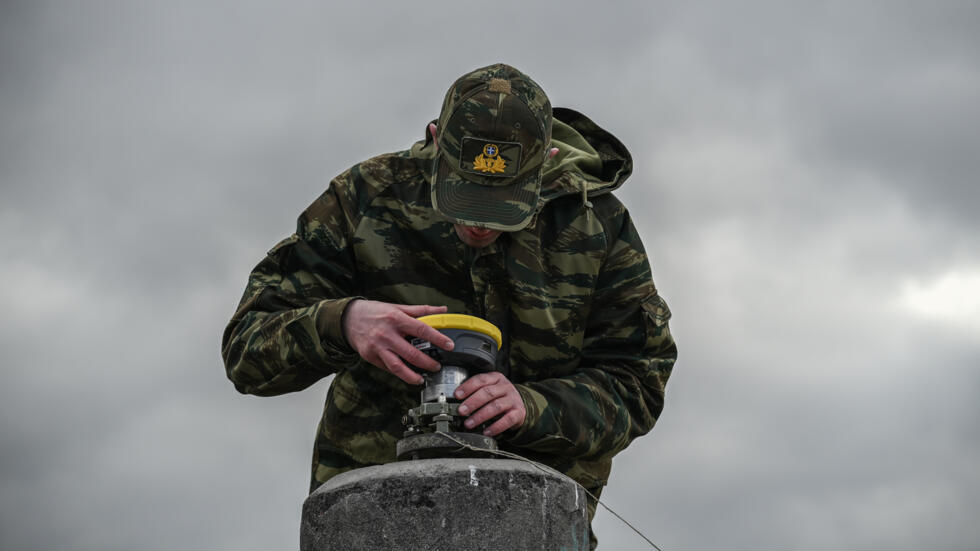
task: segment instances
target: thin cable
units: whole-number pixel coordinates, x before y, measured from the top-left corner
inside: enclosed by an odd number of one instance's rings
[[[466,449],[482,453],[488,453],[529,463],[547,474],[555,475],[570,480],[583,490],[587,495],[626,525],[642,538],[651,546],[658,551],[664,551],[638,529],[604,503],[590,492],[581,484],[562,473],[546,465],[529,459],[514,453],[498,450],[493,450],[476,447],[460,440],[445,432],[438,431],[435,433],[443,436]]]

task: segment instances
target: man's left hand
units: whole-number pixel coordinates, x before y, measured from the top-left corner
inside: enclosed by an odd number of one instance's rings
[[[487,436],[495,436],[511,428],[520,428],[526,419],[526,410],[522,399],[516,388],[501,372],[488,372],[479,374],[469,378],[459,386],[455,393],[456,399],[463,400],[459,408],[460,415],[470,415],[463,425],[470,429],[492,419],[498,419],[482,433]]]

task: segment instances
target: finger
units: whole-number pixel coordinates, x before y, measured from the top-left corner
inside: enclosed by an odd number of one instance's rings
[[[452,350],[454,344],[452,340],[437,330],[425,323],[412,318],[406,318],[399,323],[399,329],[406,335],[420,338],[429,342],[445,350]]]
[[[409,305],[395,304],[395,306],[403,312],[413,317],[418,317],[437,314],[446,313],[448,309],[446,306],[416,305]]]
[[[384,350],[379,353],[379,357],[384,363],[385,369],[400,379],[410,384],[418,385],[422,384],[423,380],[422,376],[418,374],[405,365],[402,361],[396,354],[389,350]]]
[[[509,410],[508,401],[504,399],[497,399],[488,402],[477,410],[465,421],[464,426],[469,429],[471,429],[481,424],[497,417],[505,413]]]
[[[403,360],[411,364],[416,367],[429,371],[438,371],[441,367],[437,361],[416,348],[410,343],[401,338],[397,338],[388,344],[387,348]]]
[[[511,410],[487,428],[483,433],[486,436],[495,436],[509,429],[519,425],[520,414],[515,410]]]
[[[502,375],[498,372],[489,372],[475,375],[465,380],[457,389],[454,395],[458,400],[463,400],[476,391],[485,386],[497,383]]]
[[[502,385],[488,385],[482,387],[470,395],[459,407],[460,413],[464,415],[471,414],[493,401],[507,394],[507,388]]]

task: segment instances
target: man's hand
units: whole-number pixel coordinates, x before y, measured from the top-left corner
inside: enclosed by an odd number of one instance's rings
[[[522,426],[526,417],[526,410],[522,399],[516,388],[501,372],[488,372],[479,374],[469,378],[459,386],[455,393],[455,397],[463,401],[459,407],[460,414],[465,415],[470,414],[464,425],[470,429],[493,418],[499,418],[482,433],[487,436],[495,436],[510,428],[518,428]]]
[[[411,384],[422,384],[423,378],[404,363],[407,362],[418,368],[430,371],[438,371],[441,367],[435,360],[418,350],[406,340],[406,336],[422,338],[445,350],[453,349],[453,342],[437,330],[415,318],[420,316],[445,313],[446,306],[402,305],[359,299],[349,302],[343,317],[343,330],[348,342],[364,360],[386,371]]]

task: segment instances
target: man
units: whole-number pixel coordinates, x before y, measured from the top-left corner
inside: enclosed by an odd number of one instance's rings
[[[497,437],[502,448],[555,467],[598,496],[607,479],[613,456],[652,428],[663,407],[663,390],[677,354],[667,323],[671,314],[654,286],[642,244],[624,206],[611,194],[631,173],[632,159],[621,142],[576,111],[553,108],[541,87],[513,67],[497,64],[463,75],[447,92],[439,119],[429,124],[425,138],[406,151],[378,156],[346,170],[298,219],[297,232],[274,247],[252,272],[241,304],[224,332],[222,352],[229,377],[243,394],[274,395],[303,389],[333,373],[314,449],[311,490],[342,471],[395,461],[395,443],[402,435],[401,414],[418,403],[420,375],[408,366],[434,371],[439,364],[410,345],[405,337],[420,337],[448,350],[452,342],[415,317],[449,311],[481,317],[501,328],[504,338],[496,372],[476,375],[462,384],[457,395],[468,428],[488,423],[485,434]]]

